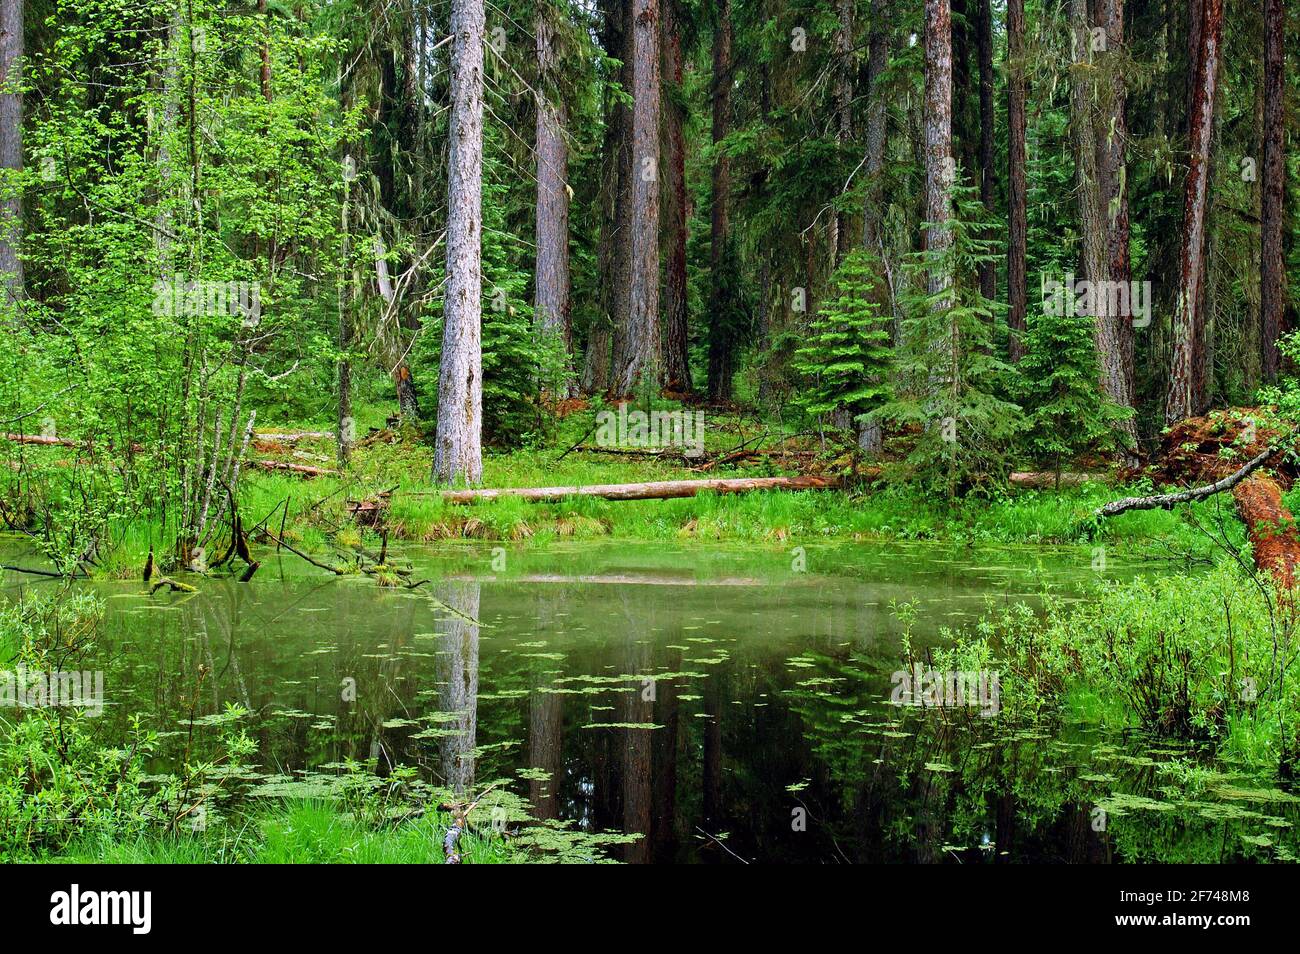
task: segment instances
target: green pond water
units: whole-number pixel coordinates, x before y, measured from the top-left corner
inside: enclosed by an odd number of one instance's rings
[[[565,820],[578,829],[641,834],[614,854],[628,861],[964,862],[1292,860],[1297,850],[1295,791],[1202,752],[1142,736],[1069,723],[1017,724],[1000,714],[891,705],[892,674],[902,668],[902,629],[890,603],[915,603],[914,643],[924,646],[979,616],[988,601],[1032,601],[1046,587],[1077,596],[1098,580],[1086,552],[1052,555],[1036,549],[985,551],[922,545],[811,546],[802,551],[750,547],[652,546],[602,543],[522,549],[410,547],[391,551],[432,582],[414,591],[379,588],[369,577],[333,578],[288,555],[267,561],[250,584],[201,578],[198,594],[146,594],[138,581],[95,585],[108,609],[94,664],[103,669],[106,706],[98,729],[119,742],[133,713],[166,735],[154,771],[174,772],[188,739],[199,754],[215,747],[228,703],[250,710],[243,722],[258,746],[256,770],[224,784],[229,814],[261,799],[323,794],[348,758],[383,776],[410,766],[432,785],[478,791],[492,784],[530,800],[536,818]],[[1110,553],[1107,577],[1163,571],[1159,564],[1127,565]],[[50,585],[8,574],[8,594]]]

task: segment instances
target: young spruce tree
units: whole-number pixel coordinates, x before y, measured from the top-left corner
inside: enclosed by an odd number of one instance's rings
[[[1012,368],[996,356],[993,328],[1005,307],[981,295],[979,266],[998,257],[993,225],[971,186],[952,187],[953,213],[946,224],[952,235],[951,244],[914,255],[906,265],[910,287],[903,297],[902,341],[896,358],[899,397],[872,416],[920,431],[906,462],[908,472],[920,482],[952,496],[996,479],[1008,470],[1014,440],[1024,425],[1021,407],[1005,398],[1013,381]],[[927,278],[937,273],[947,278],[933,293],[927,289]]]
[[[861,424],[868,414],[881,408],[889,400],[889,367],[892,355],[889,330],[890,318],[881,312],[875,288],[879,273],[878,260],[865,249],[856,249],[848,255],[831,278],[834,296],[823,303],[807,334],[804,345],[794,353],[794,367],[807,381],[795,401],[811,416],[831,415],[840,410],[847,412],[855,423]]]

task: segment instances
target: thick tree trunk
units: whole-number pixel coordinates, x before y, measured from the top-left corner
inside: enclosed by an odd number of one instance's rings
[[[1024,354],[1027,306],[1027,273],[1026,250],[1027,239],[1026,118],[1027,84],[1026,80],[1024,0],[1008,0],[1007,13],[1009,76],[1009,207],[1008,293],[1009,359],[1016,363]]]
[[[712,170],[711,195],[711,254],[710,331],[708,373],[708,391],[710,400],[717,402],[731,400],[735,359],[734,330],[731,326],[727,296],[722,279],[729,235],[730,158],[719,150],[715,153]],[[716,0],[717,19],[713,50],[712,105],[712,140],[715,146],[726,137],[729,127],[730,111],[732,26],[729,0]]]
[[[24,277],[20,252],[23,231],[21,190],[16,176],[23,169],[23,107],[21,62],[24,54],[24,0],[0,0],[0,174],[4,177],[0,194],[0,282],[4,283],[4,311],[11,314],[15,304],[24,297]]]
[[[555,26],[551,18],[557,14],[549,5],[538,2],[535,19],[536,48],[540,97],[536,107],[535,146],[537,171],[536,204],[536,254],[534,312],[536,326],[542,335],[561,344],[567,354],[571,349],[570,296],[568,150],[564,137],[566,110],[563,100],[556,92],[555,82],[558,58],[555,46]]]
[[[924,108],[926,151],[926,251],[938,254],[953,246],[953,233],[949,226],[949,189],[953,184],[953,15],[948,0],[926,0],[926,104]],[[928,282],[929,294],[936,295],[950,288],[952,279],[945,269],[932,265]],[[949,347],[956,346],[956,342],[950,342]]]
[[[598,252],[602,314],[596,318],[589,330],[582,384],[583,390],[589,393],[605,392],[610,388],[614,329],[625,324],[626,298],[623,294],[628,257],[627,242],[629,207],[628,193],[631,173],[630,110],[621,100],[609,95],[605,103],[605,134],[602,146],[601,221],[602,236]],[[601,41],[607,55],[620,61],[619,84],[625,91],[631,86],[631,66],[629,6],[619,0],[603,0]]]
[[[991,0],[978,0],[977,38],[978,42],[980,116],[980,194],[987,216],[991,219],[996,215],[995,198],[994,140],[995,134],[993,50],[993,30]],[[995,261],[989,261],[981,265],[980,276],[981,293],[985,299],[995,300],[997,293],[997,270]]]
[[[925,82],[924,127],[925,220],[928,224],[925,240],[926,249],[934,254],[951,247],[952,235],[949,226],[949,190],[953,180],[952,136],[952,30],[950,0],[925,0]],[[934,295],[950,286],[950,276],[935,267],[929,277],[929,291]]]
[[[664,117],[667,164],[665,176],[665,232],[666,254],[665,281],[663,383],[673,391],[690,391],[692,387],[689,363],[687,294],[687,200],[685,162],[684,110],[672,96],[664,104]],[[663,0],[662,13],[663,21],[662,40],[664,52],[664,69],[675,92],[681,90],[683,78],[683,58],[678,10],[681,0]]]
[[[628,244],[629,256],[626,291],[627,309],[625,324],[615,327],[613,391],[620,396],[634,393],[644,376],[652,373],[659,356],[659,118],[660,105],[659,0],[634,0],[632,11],[632,166]]]
[[[1110,280],[1126,284],[1131,282],[1130,243],[1130,225],[1125,152],[1127,144],[1126,87],[1122,55],[1124,48],[1124,0],[1101,0],[1102,26],[1105,31],[1110,79],[1108,114],[1102,117],[1099,145],[1099,168],[1102,204],[1107,224],[1107,254]],[[1133,406],[1135,389],[1134,348],[1134,329],[1131,316],[1114,316],[1113,329],[1117,344],[1118,371],[1127,406]]]
[[[481,247],[481,204],[483,129],[484,0],[452,0],[451,27],[454,38],[451,62],[451,111],[449,134],[448,214],[444,322],[433,477],[435,481],[477,483],[482,475]]]
[[[1092,96],[1091,42],[1087,0],[1071,0],[1071,29],[1074,55],[1071,76],[1071,123],[1073,132],[1080,225],[1082,236],[1082,270],[1086,279],[1094,283],[1110,281],[1109,232],[1102,196],[1101,173],[1099,166],[1099,125]],[[1131,315],[1110,314],[1108,295],[1094,295],[1094,339],[1098,365],[1100,391],[1108,401],[1120,407],[1133,408],[1133,398],[1123,366],[1120,325],[1131,324]],[[1118,426],[1124,436],[1126,459],[1131,461],[1137,450],[1135,421],[1131,418]]]
[[[1203,0],[1189,129],[1189,166],[1186,180],[1179,292],[1173,321],[1170,377],[1165,410],[1166,423],[1173,423],[1191,415],[1194,407],[1196,382],[1203,378],[1203,368],[1197,366],[1197,358],[1204,362],[1204,352],[1196,346],[1204,316],[1201,310],[1204,278],[1204,245],[1208,192],[1208,175],[1222,23],[1222,0]]]
[[[854,64],[854,0],[837,0],[836,5],[838,24],[835,42],[835,65],[834,98],[836,114],[836,138],[843,150],[853,138],[853,99],[855,71]],[[830,253],[829,267],[833,268],[838,265],[850,246],[847,228],[847,216],[845,212],[836,212],[831,222]]]
[[[1283,330],[1284,273],[1283,256],[1283,207],[1285,176],[1283,137],[1285,122],[1285,66],[1284,35],[1285,17],[1284,0],[1265,0],[1264,102],[1261,195],[1261,279],[1260,302],[1261,376],[1265,382],[1276,380],[1280,364],[1277,342]]]
[[[889,27],[886,21],[886,7],[888,0],[872,0],[867,72],[869,102],[867,114],[866,147],[864,174],[867,185],[863,224],[863,244],[867,251],[884,256],[880,225],[883,210],[882,193],[883,187],[882,178],[887,119],[887,104],[884,90],[880,88],[888,62]]]

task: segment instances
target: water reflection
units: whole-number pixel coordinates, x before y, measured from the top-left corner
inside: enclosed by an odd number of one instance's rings
[[[198,757],[215,745],[220,729],[204,721],[236,703],[251,711],[245,722],[258,747],[260,776],[246,786],[262,796],[311,794],[321,778],[351,759],[382,775],[410,765],[431,783],[466,794],[496,783],[528,798],[536,819],[570,820],[585,830],[622,830],[643,836],[620,850],[626,861],[962,862],[1293,859],[1297,796],[1269,779],[1251,778],[1226,763],[1133,734],[1107,735],[1084,726],[1017,726],[1007,719],[889,707],[890,673],[899,667],[901,630],[888,605],[894,599],[919,600],[918,646],[935,643],[942,628],[978,614],[983,598],[1012,599],[1055,570],[974,565],[943,553],[910,552],[907,560],[843,557],[840,572],[798,576],[731,553],[701,572],[690,554],[655,551],[599,566],[528,567],[500,580],[429,560],[421,575],[443,580],[427,592],[377,589],[370,580],[277,578],[269,565],[250,586],[211,579],[194,595],[146,597],[133,583],[101,587],[109,608],[102,650],[109,706],[102,721],[106,737],[122,737],[132,712],[165,733],[155,771],[173,771],[189,743]]]

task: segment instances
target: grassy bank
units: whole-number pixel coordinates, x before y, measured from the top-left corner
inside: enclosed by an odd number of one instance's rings
[[[31,861],[61,863],[148,864],[204,864],[208,863],[297,864],[414,864],[445,863],[444,841],[451,818],[446,812],[380,827],[363,823],[334,804],[325,802],[300,802],[204,831],[188,831],[171,834],[140,834],[124,840],[110,836],[82,836],[55,854],[30,856]],[[505,836],[494,833],[490,825],[486,830],[470,828],[458,838],[456,849],[463,863],[480,864],[523,863],[535,857],[511,846]]]
[[[1146,483],[1121,488],[1097,483],[1058,490],[1024,490],[945,501],[904,483],[866,482],[846,490],[785,492],[771,491],[665,500],[619,501],[574,497],[558,503],[536,504],[508,498],[466,506],[445,503],[428,482],[429,449],[421,445],[380,444],[357,451],[353,471],[346,479],[254,472],[241,483],[240,510],[246,528],[260,526],[307,551],[325,548],[330,542],[379,544],[378,531],[355,523],[347,504],[388,492],[384,523],[391,540],[431,543],[462,539],[495,540],[533,548],[566,539],[622,539],[640,541],[746,542],[776,546],[802,541],[929,540],[979,545],[1024,544],[1089,547],[1104,544],[1155,556],[1207,556],[1214,548],[1202,528],[1223,528],[1235,544],[1245,538],[1226,495],[1176,511],[1136,511],[1105,522],[1092,516],[1102,503],[1130,493],[1151,492]],[[768,476],[792,471],[774,465],[700,472],[658,461],[628,461],[577,452],[559,461],[553,451],[520,451],[486,458],[484,485],[498,487],[555,486],[726,476]],[[139,519],[114,526],[114,547],[105,555],[104,574],[128,577],[137,574],[151,546],[159,549],[169,537],[155,522]]]
[[[255,545],[273,543],[267,531],[306,551],[325,551],[333,543],[378,545],[380,524],[391,540],[427,543],[476,538],[537,548],[562,539],[735,542],[777,546],[816,541],[926,540],[977,545],[1113,546],[1134,555],[1205,557],[1215,549],[1204,530],[1211,527],[1237,545],[1245,539],[1227,495],[1175,511],[1139,511],[1101,522],[1092,515],[1100,505],[1122,495],[1151,492],[1149,480],[1121,487],[1097,483],[1057,490],[990,489],[953,499],[906,482],[887,461],[882,476],[859,476],[863,463],[812,436],[732,415],[712,415],[703,443],[708,467],[677,457],[592,450],[590,411],[561,418],[541,446],[485,454],[483,485],[490,487],[568,486],[712,477],[771,476],[812,472],[847,478],[846,490],[790,492],[774,491],[668,500],[615,501],[574,497],[556,503],[536,504],[508,498],[466,506],[445,503],[430,482],[433,449],[412,430],[386,431],[378,408],[369,408],[359,416],[370,432],[356,446],[346,474],[311,477],[245,466],[239,482],[239,513]],[[102,576],[129,578],[138,575],[151,547],[164,562],[178,534],[173,514],[165,527],[158,512],[109,508],[95,569]],[[84,495],[65,447],[24,447],[33,476],[22,486],[28,499],[11,501],[6,512],[40,515],[55,531],[78,522],[61,517],[57,508]],[[332,437],[284,439],[256,438],[250,457],[333,470],[337,449]],[[383,500],[382,522],[368,526],[354,519],[348,502]],[[82,550],[95,531],[84,527],[55,551]],[[763,446],[769,453],[745,459],[725,460],[737,446]],[[326,430],[319,421],[268,426],[268,431]],[[225,551],[225,530],[208,542],[208,549]],[[30,522],[39,537],[42,518]],[[1299,491],[1291,493],[1292,506],[1300,503]]]

